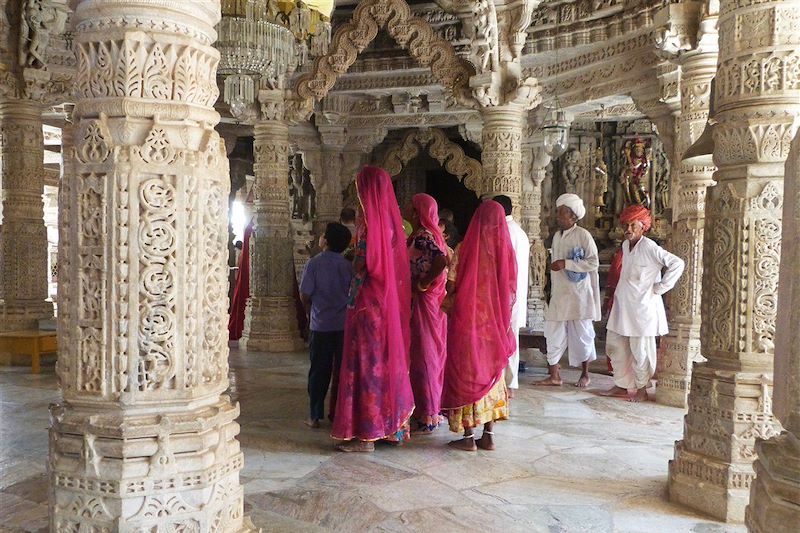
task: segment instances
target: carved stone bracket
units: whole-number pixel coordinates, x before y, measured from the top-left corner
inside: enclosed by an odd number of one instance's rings
[[[460,146],[448,139],[444,131],[434,128],[425,128],[409,131],[398,144],[393,147],[386,153],[380,166],[385,169],[393,176],[400,174],[407,163],[419,155],[421,149],[426,149],[431,156],[444,166],[445,170],[460,179],[466,187],[480,197],[483,172],[480,162],[466,155]]]

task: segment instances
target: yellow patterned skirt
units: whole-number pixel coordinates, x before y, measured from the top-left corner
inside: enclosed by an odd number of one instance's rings
[[[470,429],[489,422],[508,419],[509,413],[508,391],[502,374],[498,381],[483,398],[473,404],[456,409],[449,409],[445,411],[448,421],[450,430],[457,433],[461,433],[466,429]]]

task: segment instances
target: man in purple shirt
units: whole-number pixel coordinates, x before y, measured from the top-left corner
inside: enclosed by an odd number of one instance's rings
[[[310,326],[309,349],[311,363],[308,378],[308,391],[310,402],[310,415],[305,424],[313,428],[320,428],[320,421],[324,416],[324,402],[333,373],[338,376],[338,367],[341,363],[344,335],[344,325],[349,288],[353,274],[352,264],[343,257],[342,253],[349,245],[351,238],[351,231],[340,223],[329,223],[318,244],[323,251],[314,257],[307,263],[300,287],[301,299],[308,313],[310,309]],[[331,394],[334,398],[337,393],[335,378]]]

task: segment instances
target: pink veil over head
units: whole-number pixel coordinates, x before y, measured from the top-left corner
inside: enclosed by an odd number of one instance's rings
[[[442,398],[442,409],[456,409],[475,403],[486,395],[502,376],[503,371],[516,347],[516,340],[510,327],[512,309],[515,299],[517,271],[516,260],[503,207],[495,201],[484,201],[475,212],[459,251],[455,296],[453,307],[449,318],[448,349]]]
[[[412,204],[419,216],[420,225],[427,230],[433,235],[435,243],[444,254],[447,250],[444,238],[439,226],[438,205],[435,199],[429,195],[424,193],[420,193],[412,196]]]
[[[412,204],[417,212],[419,217],[420,225],[431,233],[437,246],[443,254],[447,255],[447,248],[443,234],[439,227],[438,205],[435,199],[429,195],[424,193],[420,193],[412,196]],[[446,273],[444,271],[432,284],[427,291],[431,292],[438,300],[439,305],[445,297]]]
[[[379,296],[385,301],[390,339],[404,338],[405,353],[404,360],[408,355],[411,283],[410,278],[410,268],[405,241],[402,219],[393,189],[390,175],[380,167],[365,166],[356,178],[358,196],[364,213],[364,225],[367,231],[366,262],[369,276],[374,283],[366,284],[360,290],[373,290],[383,292]],[[401,345],[396,342],[390,344]]]

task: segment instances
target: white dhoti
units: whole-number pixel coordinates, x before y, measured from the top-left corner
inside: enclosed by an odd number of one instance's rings
[[[654,336],[623,336],[611,330],[607,331],[606,349],[613,368],[615,385],[621,388],[631,390],[647,387],[655,371],[656,365],[656,344]]]
[[[527,316],[528,272],[529,266],[530,244],[527,234],[509,214],[506,218],[517,265],[517,278],[516,299],[513,307],[510,327],[517,342],[516,350],[509,356],[509,363],[504,372],[505,381],[509,389],[519,389],[518,375],[520,355],[519,342],[519,329],[526,326]]]
[[[544,332],[547,344],[547,361],[550,366],[557,365],[566,350],[568,352],[570,366],[579,367],[584,363],[593,361],[597,358],[594,340],[595,332],[592,319],[583,319],[581,320],[553,321],[545,321]]]
[[[520,352],[519,345],[519,327],[512,327],[512,331],[514,332],[514,336],[517,340],[517,345],[515,351],[509,358],[509,363],[504,372],[504,376],[507,387],[511,389],[519,389],[519,381],[518,377],[519,369]]]

